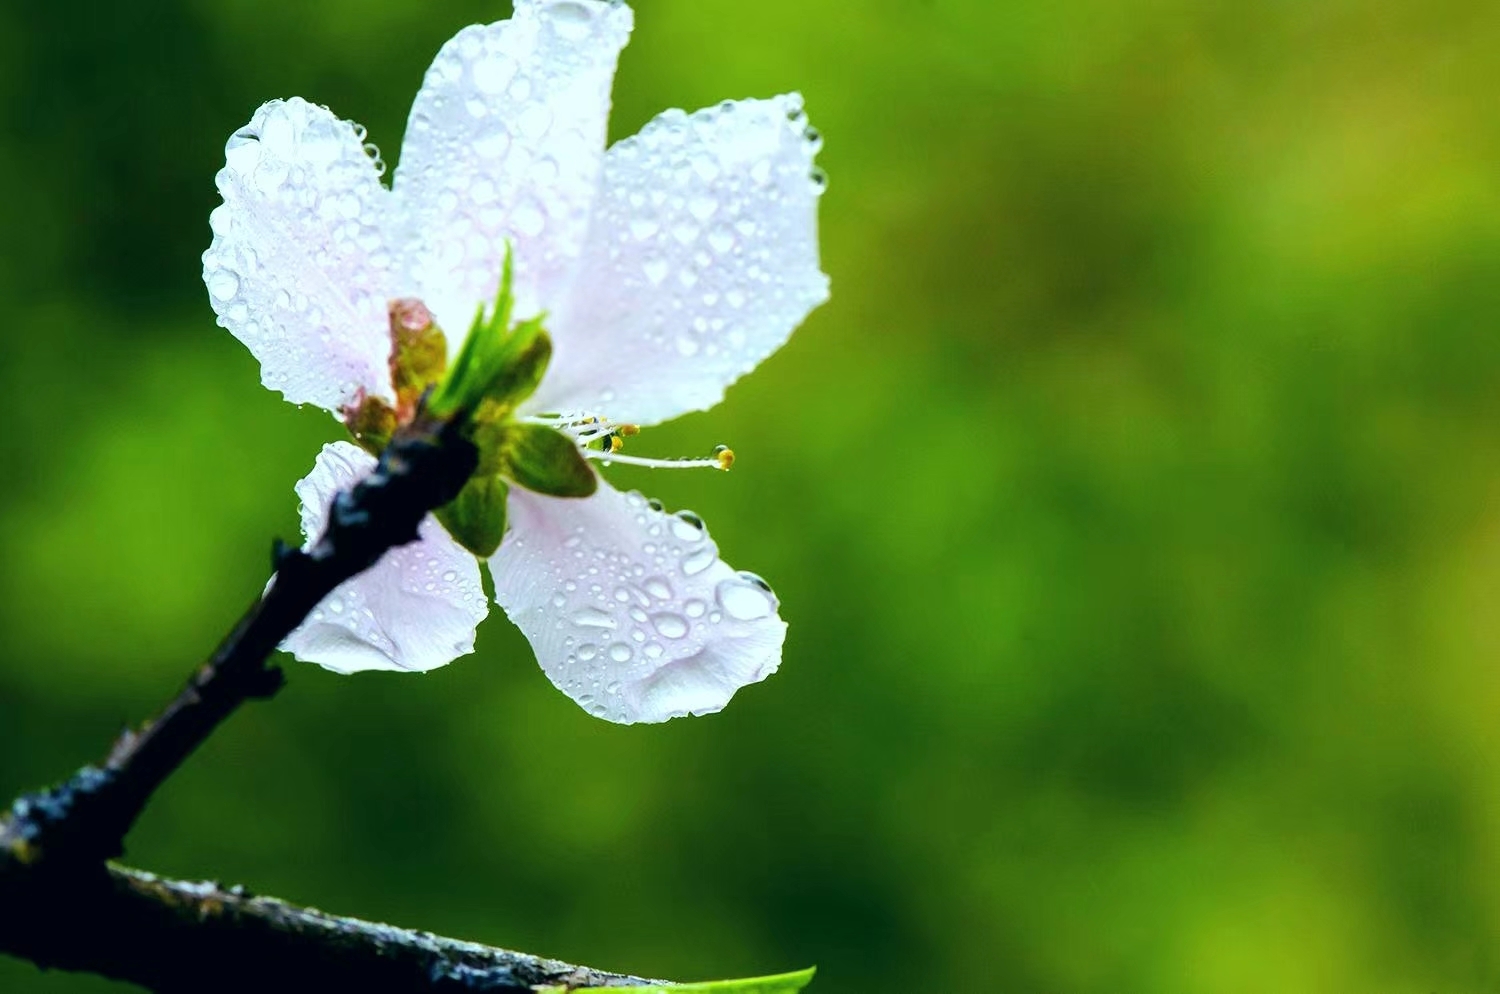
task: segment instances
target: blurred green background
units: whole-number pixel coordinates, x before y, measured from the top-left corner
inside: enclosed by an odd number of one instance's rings
[[[730,561],[773,580],[791,628],[782,672],[715,717],[624,729],[593,720],[550,686],[498,610],[480,632],[480,652],[430,676],[342,678],[296,663],[282,697],[239,714],[161,794],[130,840],[129,862],[164,873],[220,879],[329,909],[629,971],[685,979],[821,966],[814,992],[1475,992],[1500,990],[1500,336],[1500,6],[1483,1],[1198,3],[1187,0],[873,0],[860,4],[642,0],[617,81],[612,136],[630,135],[660,109],[800,88],[826,140],[822,240],[834,298],[718,409],[651,432],[635,448],[664,454],[734,443],[736,472],[614,477],[705,515]],[[224,140],[264,98],[302,94],[362,122],[394,162],[408,105],[431,55],[461,25],[507,13],[488,2],[212,0],[90,5],[13,0],[0,7],[0,278],[6,325],[0,352],[0,795],[58,779],[164,700],[266,581],[270,537],[296,534],[294,483],[338,426],[261,388],[250,354],[214,323],[199,276]],[[107,992],[125,988],[0,959],[0,991]]]

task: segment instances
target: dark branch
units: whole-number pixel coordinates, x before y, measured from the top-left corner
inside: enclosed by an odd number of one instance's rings
[[[374,991],[410,994],[441,992],[530,992],[537,986],[634,987],[661,982],[590,969],[534,956],[323,913],[213,884],[172,881],[126,868],[95,866],[68,876],[25,874],[0,903],[0,950],[49,968],[88,971],[139,984],[164,994],[260,994],[275,990]]]
[[[0,950],[45,967],[95,972],[171,994],[205,991],[260,993],[280,988],[409,992],[524,991],[549,983],[572,987],[641,986],[650,981],[386,926],[336,917],[208,884],[182,883],[107,865],[155,791],[223,721],[247,700],[272,696],[282,686],[281,672],[265,663],[272,650],[339,584],[372,565],[389,549],[413,541],[424,515],[454,499],[477,465],[477,452],[461,430],[461,419],[443,420],[419,415],[396,432],[370,476],[335,498],[323,536],[306,552],[277,546],[274,582],[175,699],[150,723],[121,737],[101,767],[85,767],[61,785],[19,798],[0,825]]]
[[[421,415],[395,433],[371,475],[335,497],[324,533],[308,551],[277,545],[274,582],[156,720],[121,736],[102,767],[85,767],[63,784],[17,800],[7,821],[0,824],[0,852],[11,852],[26,861],[99,862],[122,854],[124,838],[156,790],[218,726],[245,701],[272,696],[282,685],[282,672],[266,663],[267,657],[331,591],[346,580],[373,565],[388,549],[414,541],[424,515],[454,499],[477,465],[477,451],[461,430],[462,419],[442,420]]]

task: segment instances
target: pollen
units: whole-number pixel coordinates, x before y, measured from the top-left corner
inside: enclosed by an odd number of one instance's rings
[[[735,459],[735,454],[733,450],[725,445],[720,445],[715,447],[713,454],[719,469],[727,471],[733,466]]]

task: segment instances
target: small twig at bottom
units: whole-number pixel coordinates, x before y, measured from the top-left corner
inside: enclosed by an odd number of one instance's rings
[[[0,883],[8,883],[5,902],[0,902],[0,952],[25,958],[42,967],[92,972],[141,985],[160,994],[261,994],[274,990],[377,991],[398,994],[441,994],[445,992],[525,992],[551,985],[573,988],[636,987],[663,983],[386,925],[334,916],[211,882],[193,883],[166,879],[122,866],[0,871]]]

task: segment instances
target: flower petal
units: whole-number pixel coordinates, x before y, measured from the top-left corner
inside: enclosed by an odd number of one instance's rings
[[[203,275],[218,322],[241,340],[262,364],[262,382],[295,403],[311,403],[332,410],[351,400],[358,389],[390,398],[388,304],[392,282],[392,261],[382,234],[390,194],[380,185],[378,168],[362,146],[363,131],[322,108],[295,98],[265,103],[226,144],[226,163],[215,179],[224,203],[209,216],[214,237],[203,257]]]
[[[495,298],[506,237],[515,245],[517,316],[525,317],[550,304],[579,254],[598,180],[616,58],[629,34],[633,18],[629,7],[593,0],[518,0],[511,20],[464,29],[440,50],[413,105],[393,189],[402,206],[410,290],[426,302],[456,348],[479,306]]]
[[[577,499],[547,497],[514,488],[509,503],[510,532],[491,562],[497,601],[530,641],[542,667],[554,684],[594,715],[619,723],[658,722],[678,716],[719,711],[740,687],[763,679],[777,669],[786,630],[773,593],[754,575],[737,573],[719,558],[717,547],[696,517],[656,511],[639,493],[625,494],[602,482],[593,497]]]
[[[663,113],[633,138],[616,143],[606,155],[602,184],[575,294],[548,322],[556,350],[548,375],[529,408],[539,411],[603,412],[614,420],[650,424],[717,404],[725,388],[782,345],[807,313],[827,298],[827,278],[819,269],[815,213],[823,181],[812,165],[820,141],[802,116],[800,96],[729,102],[689,115],[677,110]]]
[[[280,646],[300,659],[340,673],[373,670],[429,671],[473,650],[475,628],[489,613],[476,559],[451,539],[431,514],[419,525],[419,541],[390,550],[374,566],[337,587]],[[321,535],[334,494],[368,474],[377,461],[357,446],[342,441],[324,445],[312,472],[297,484],[306,549]]]

